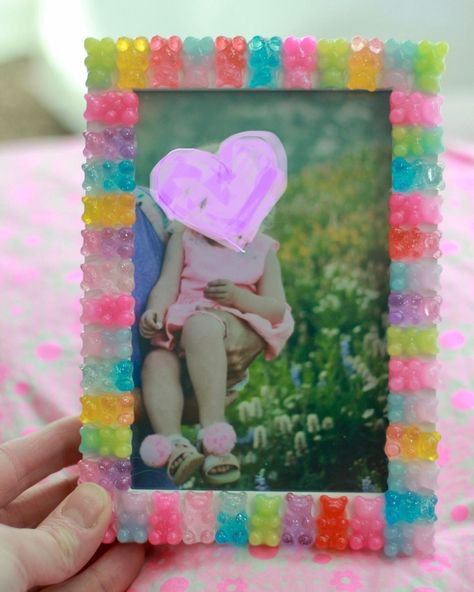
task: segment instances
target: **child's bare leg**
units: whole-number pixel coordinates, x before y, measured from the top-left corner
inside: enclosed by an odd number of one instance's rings
[[[155,432],[165,435],[180,434],[184,400],[180,380],[180,362],[176,353],[162,349],[157,349],[150,352],[144,362],[142,370],[142,386],[144,403],[151,423]]]
[[[214,423],[225,421],[225,405],[227,370],[227,357],[224,342],[225,327],[219,320],[208,314],[195,314],[188,318],[183,328],[181,338],[181,346],[185,349],[187,366],[199,408],[200,423],[204,428]]]

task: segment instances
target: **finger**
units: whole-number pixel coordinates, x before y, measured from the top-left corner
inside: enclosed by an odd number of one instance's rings
[[[77,475],[70,475],[68,476],[63,476],[56,481],[41,483],[30,488],[23,493],[0,511],[0,523],[17,528],[34,528],[40,523],[77,487]]]
[[[6,577],[6,581],[17,583],[11,590],[26,589],[36,586],[44,586],[63,582],[78,572],[94,554],[99,546],[110,521],[112,510],[110,497],[105,490],[93,483],[86,483],[79,486],[35,529],[13,529],[3,526],[0,534],[7,549],[12,550],[10,555],[0,557],[0,573]],[[18,586],[18,582],[22,582],[22,587]]]
[[[215,280],[209,281],[207,285],[210,286],[223,286],[228,284],[228,280],[222,279],[217,279]]]
[[[137,576],[144,562],[145,550],[143,545],[127,544],[116,544],[96,561],[81,573],[61,584],[43,589],[43,592],[104,592],[121,592],[127,590]]]
[[[22,492],[45,477],[65,467],[77,463],[81,457],[78,450],[80,441],[79,430],[81,425],[78,418],[70,417],[54,422],[40,431],[27,436],[6,442],[0,446],[0,499],[0,507],[3,507],[15,498]]]

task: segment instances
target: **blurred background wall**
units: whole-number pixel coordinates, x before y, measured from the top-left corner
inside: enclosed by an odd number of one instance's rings
[[[172,0],[0,0],[0,140],[83,131],[82,115],[85,74],[83,41],[85,37],[152,36],[157,33],[166,36],[173,34],[198,36],[223,34],[230,35],[241,34],[248,38],[254,35],[313,35],[319,38],[350,38],[357,34],[370,38],[376,36],[380,38],[446,40],[450,45],[446,74],[443,80],[443,93],[446,99],[444,110],[446,137],[452,139],[474,141],[474,82],[472,29],[474,25],[474,0],[325,0]]]

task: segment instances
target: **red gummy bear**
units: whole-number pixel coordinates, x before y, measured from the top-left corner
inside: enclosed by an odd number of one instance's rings
[[[406,229],[399,227],[394,227],[389,230],[389,254],[392,260],[411,260],[423,257],[429,257],[438,258],[441,254],[439,246],[440,234],[438,231],[428,232],[424,232],[417,228]]]
[[[243,87],[244,78],[243,80],[246,64],[246,57],[247,43],[243,37],[237,36],[231,39],[223,36],[218,36],[215,43],[216,51],[216,87],[228,86],[238,88]]]
[[[316,523],[318,531],[315,544],[318,549],[329,549],[344,550],[348,544],[348,527],[349,521],[347,520],[345,511],[348,501],[347,496],[336,497],[332,497],[325,495],[320,495],[320,512],[316,520]]]

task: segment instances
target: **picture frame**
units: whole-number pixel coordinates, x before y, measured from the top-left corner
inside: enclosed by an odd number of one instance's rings
[[[83,280],[83,357],[80,480],[97,482],[108,490],[114,502],[114,515],[104,541],[174,544],[186,542],[312,546],[323,549],[384,552],[388,557],[433,553],[437,470],[436,391],[438,386],[437,339],[440,300],[439,229],[442,182],[442,145],[440,81],[448,48],[446,43],[367,40],[357,36],[351,40],[256,36],[247,41],[243,37],[167,38],[156,35],[152,38],[89,39],[85,40],[87,77],[84,182]],[[139,92],[147,90],[191,90],[298,90],[389,91],[392,134],[392,189],[388,203],[390,228],[387,244],[390,261],[389,325],[386,335],[388,356],[388,422],[385,450],[388,461],[388,488],[385,493],[307,492],[300,496],[291,492],[177,491],[147,491],[131,489],[132,426],[135,406],[130,326],[135,322],[133,290],[133,225],[135,221],[135,128],[139,120]]]

